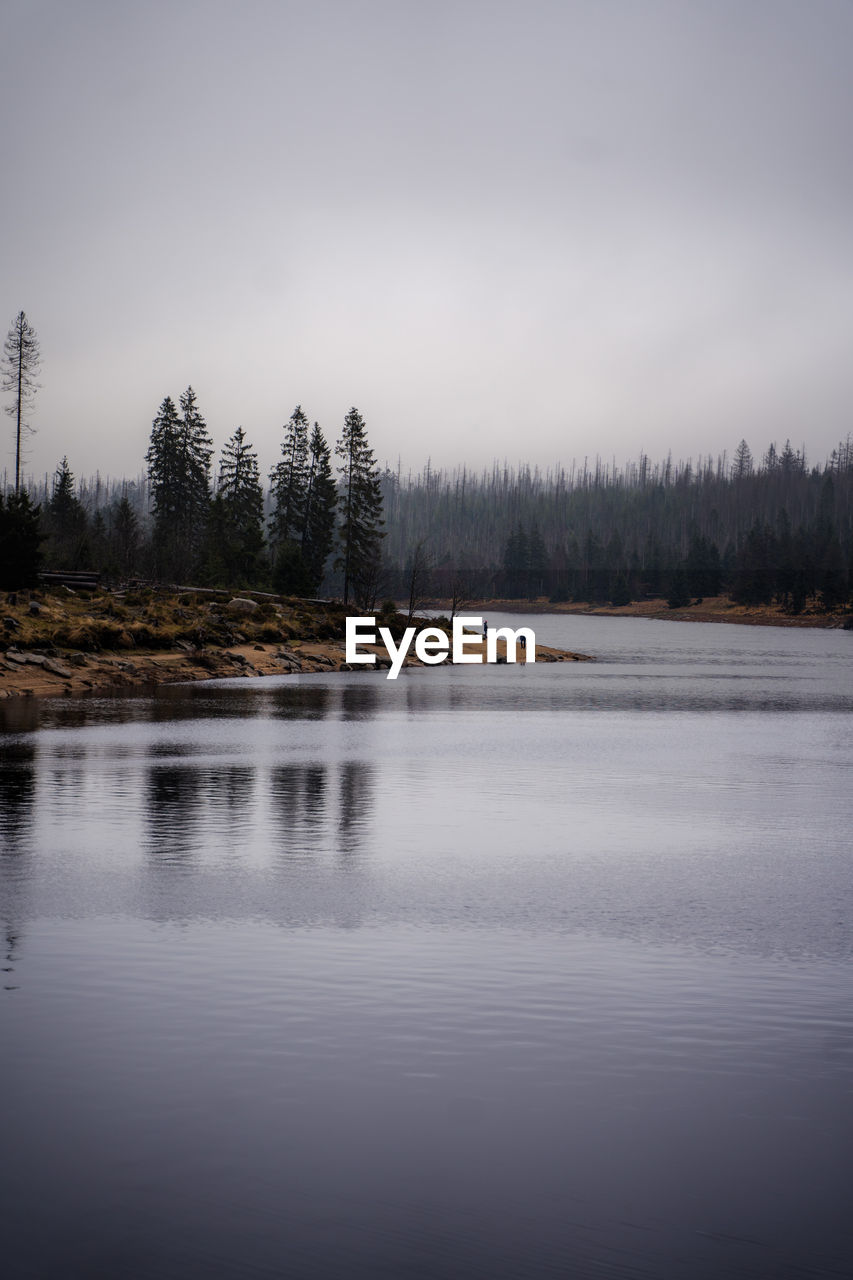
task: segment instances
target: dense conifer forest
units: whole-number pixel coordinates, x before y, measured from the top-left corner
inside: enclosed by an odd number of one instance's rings
[[[386,473],[384,485],[389,561],[397,570],[412,564],[415,547],[428,550],[435,592],[475,597],[540,598],[619,604],[664,595],[674,607],[724,591],[744,605],[778,602],[795,614],[809,605],[833,609],[848,602],[853,578],[853,444],[848,437],[822,466],[809,466],[803,449],[771,444],[757,464],[743,440],[730,463],[724,455],[691,462],[653,462],[645,456],[621,469],[601,462],[546,471],[495,464],[489,472],[423,470],[418,476]]]

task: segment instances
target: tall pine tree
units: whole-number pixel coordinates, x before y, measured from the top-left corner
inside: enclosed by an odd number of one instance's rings
[[[381,553],[383,510],[379,471],[367,439],[365,423],[354,406],[346,416],[343,433],[335,451],[341,461],[339,491],[339,526],[338,530],[340,554],[335,566],[343,571],[343,603],[348,604],[351,593],[359,607],[369,608],[375,602]]]
[[[13,590],[38,586],[38,575],[42,560],[40,545],[42,538],[40,530],[40,507],[32,504],[28,493],[24,488],[17,493],[9,493],[5,500],[0,491],[0,590]]]
[[[162,578],[178,579],[192,575],[198,568],[205,536],[210,499],[209,476],[213,449],[205,421],[198,408],[195,394],[190,386],[180,398],[181,416],[170,397],[165,398],[152,425],[150,445],[146,457],[154,511],[153,547],[156,573]]]
[[[212,551],[225,573],[225,580],[230,584],[248,585],[256,578],[263,549],[263,495],[260,480],[257,456],[247,441],[243,428],[239,426],[222,450],[212,524]]]
[[[69,467],[67,457],[63,458],[54,476],[52,495],[46,508],[46,524],[48,536],[47,551],[50,565],[72,570],[89,567],[89,548],[87,540],[88,521],[86,511],[76,494],[74,477]]]
[[[301,547],[302,559],[313,593],[319,590],[324,576],[325,566],[333,545],[337,491],[332,471],[331,451],[319,426],[315,421],[309,444],[309,457]]]
[[[270,538],[274,548],[291,540],[298,544],[301,540],[304,519],[308,473],[308,419],[298,404],[284,428],[284,437],[281,447],[282,457],[270,473],[271,491],[273,510],[270,523]]]

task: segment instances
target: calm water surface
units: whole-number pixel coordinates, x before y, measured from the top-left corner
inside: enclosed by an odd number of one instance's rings
[[[853,633],[537,616],[537,639],[597,654],[596,664],[411,670],[394,683],[375,673],[228,681],[119,698],[0,706],[0,919],[5,931],[0,1017],[0,1102],[3,1118],[0,1235],[5,1277],[298,1277],[849,1277],[853,1264],[849,1161],[853,1136]]]

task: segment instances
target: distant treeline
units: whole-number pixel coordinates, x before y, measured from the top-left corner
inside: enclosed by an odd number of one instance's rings
[[[804,450],[771,444],[758,464],[743,440],[730,463],[724,456],[692,462],[652,462],[645,456],[621,469],[601,462],[546,471],[497,465],[487,472],[423,470],[418,476],[385,473],[383,485],[388,533],[386,556],[401,574],[398,589],[403,589],[417,558],[430,564],[432,591],[446,597],[540,598],[622,604],[645,597],[664,596],[674,605],[726,591],[745,604],[778,601],[795,613],[810,605],[832,609],[848,603],[853,582],[853,443],[848,436],[823,466],[808,467]]]
[[[64,460],[53,477],[28,486],[28,502],[39,507],[46,567],[93,568],[112,578],[145,577],[241,587],[269,587],[296,594],[351,594],[357,603],[372,605],[379,596],[469,599],[492,597],[623,603],[647,597],[666,597],[673,606],[726,591],[743,604],[780,603],[795,614],[808,606],[835,610],[849,604],[853,585],[853,444],[849,436],[823,465],[809,466],[803,449],[771,444],[758,461],[743,440],[732,457],[654,462],[644,455],[621,468],[601,461],[546,470],[498,465],[480,472],[434,470],[429,464],[417,475],[375,467],[361,418],[349,415],[335,451],[341,463],[333,473],[330,449],[316,422],[312,433],[299,405],[284,428],[280,457],[263,486],[255,455],[240,428],[227,444],[211,477],[213,451],[190,388],[177,407],[167,398],[154,421],[146,471],[131,480],[75,480]]]

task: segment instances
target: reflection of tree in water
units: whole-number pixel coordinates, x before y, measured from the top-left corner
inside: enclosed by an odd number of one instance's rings
[[[330,690],[322,685],[293,684],[280,686],[269,691],[269,714],[272,719],[323,720],[328,715],[330,700]]]
[[[341,696],[341,720],[356,720],[369,719],[375,717],[380,707],[380,692],[374,680],[368,674],[363,681],[348,683],[343,686]]]
[[[196,720],[207,712],[219,719],[248,719],[260,717],[263,710],[263,700],[257,689],[236,687],[208,686],[206,682],[158,686],[147,709],[147,719],[152,723],[164,723]]]
[[[0,852],[13,855],[20,853],[20,847],[32,824],[36,788],[35,751],[33,744],[25,740],[4,746],[0,768]]]
[[[371,816],[374,796],[373,767],[360,761],[349,761],[340,765],[340,796],[338,830],[339,849],[343,854],[351,855],[359,850],[364,840]]]
[[[14,741],[4,746],[0,770],[0,899],[4,918],[3,985],[6,990],[15,990],[14,974],[16,954],[20,939],[18,922],[24,914],[24,899],[27,889],[30,859],[24,856],[30,849],[29,838],[33,822],[36,791],[35,748],[31,741]]]
[[[198,851],[201,841],[199,820],[202,803],[202,771],[190,765],[161,764],[152,766],[148,769],[146,795],[146,813],[149,836],[148,844],[150,852],[155,861],[167,864],[186,859]]]
[[[10,924],[5,927],[4,936],[3,959],[2,971],[3,975],[3,985],[5,990],[9,991],[18,989],[14,980],[15,966],[18,957],[16,953],[20,942],[20,936],[15,926]]]
[[[234,765],[208,769],[205,774],[208,795],[214,808],[224,809],[229,817],[240,818],[245,816],[252,798],[255,770],[253,766]]]
[[[283,848],[290,854],[313,856],[319,851],[322,838],[322,827],[327,814],[328,798],[327,767],[321,764],[280,766],[271,771],[270,793]]]

